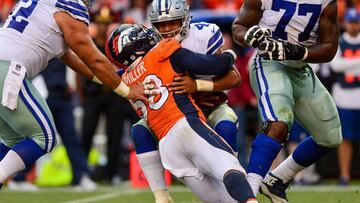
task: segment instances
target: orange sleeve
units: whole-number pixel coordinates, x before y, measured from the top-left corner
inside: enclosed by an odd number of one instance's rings
[[[168,59],[177,49],[181,48],[181,46],[179,42],[177,40],[173,39],[165,39],[161,41],[160,40],[159,46],[158,44],[157,50],[159,58],[159,61],[163,61]]]

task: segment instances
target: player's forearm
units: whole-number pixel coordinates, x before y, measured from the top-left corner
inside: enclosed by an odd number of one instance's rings
[[[185,71],[189,71],[190,72],[197,75],[222,75],[226,73],[231,69],[234,62],[236,56],[229,53],[229,52],[216,55],[207,55],[197,54],[187,49],[181,48],[171,55],[170,60],[173,67],[177,72],[181,73]]]
[[[311,63],[324,63],[329,62],[333,59],[335,55],[337,50],[338,44],[335,44],[335,42],[329,42],[327,43],[321,43],[307,48],[308,50],[308,55],[305,61]]]
[[[69,49],[61,58],[62,61],[68,66],[76,72],[86,77],[91,80],[94,78],[94,75],[85,64],[81,61],[79,57]]]
[[[308,47],[308,55],[305,61],[311,63],[323,63],[331,61],[334,57],[338,49],[339,39],[339,29],[337,15],[337,4],[335,0],[326,6],[322,13],[320,17],[319,24],[319,35],[318,39],[319,43],[316,43],[314,46]]]
[[[240,85],[241,81],[241,77],[239,73],[236,69],[237,68],[234,68],[231,70],[225,75],[224,76],[213,81],[214,85],[213,86],[213,90],[216,91],[221,91],[228,90],[235,87]]]
[[[244,47],[248,47],[248,46],[244,41],[244,37],[246,33],[246,32],[249,28],[238,23],[237,18],[236,18],[232,26],[233,39],[235,43],[239,45]]]
[[[262,4],[260,0],[245,0],[239,11],[238,15],[234,21],[232,27],[233,40],[238,44],[245,47],[249,46],[244,42],[244,37],[248,29],[253,26],[258,24],[262,16],[262,12],[261,8]]]

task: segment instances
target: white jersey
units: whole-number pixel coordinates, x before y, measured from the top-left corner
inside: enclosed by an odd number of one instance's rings
[[[194,23],[190,24],[190,28],[188,33],[187,35],[181,42],[182,47],[183,47],[192,51],[196,53],[203,54],[211,55],[215,53],[224,43],[224,40],[220,29],[216,24],[201,22],[197,23]]]
[[[88,24],[89,24],[89,14],[87,8],[81,0],[21,0],[15,7],[9,16],[6,22],[0,30],[0,59],[18,62],[24,65],[27,71],[27,77],[31,79],[44,69],[52,58],[62,56],[67,49],[62,33],[54,18],[54,14],[59,11],[65,11],[73,17]]]
[[[258,25],[263,28],[271,29],[273,37],[282,39],[294,44],[301,44],[306,46],[310,46],[316,43],[318,35],[319,20],[322,12],[332,0],[261,0],[263,13]],[[294,65],[297,63],[301,66],[305,65],[306,63],[291,61],[281,62],[290,65]]]
[[[222,47],[224,43],[224,39],[221,32],[220,28],[215,24],[202,22],[192,23],[190,25],[189,31],[187,35],[181,42],[182,47],[190,50],[196,53],[210,55],[214,54]],[[195,75],[200,78],[210,78],[214,76]]]

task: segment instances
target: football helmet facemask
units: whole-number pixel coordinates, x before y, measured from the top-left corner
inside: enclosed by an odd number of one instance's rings
[[[187,35],[189,31],[190,21],[190,17],[189,6],[185,0],[154,0],[150,6],[149,15],[149,20],[153,28],[160,36],[165,37],[163,36],[173,35],[176,40],[181,41]],[[172,21],[176,20],[182,20],[182,25],[178,29],[167,32],[162,32],[164,33],[159,32],[157,27],[163,22]]]

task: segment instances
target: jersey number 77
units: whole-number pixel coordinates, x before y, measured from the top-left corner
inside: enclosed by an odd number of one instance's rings
[[[279,12],[281,9],[286,10],[278,23],[274,32],[272,33],[277,37],[281,39],[286,40],[287,40],[287,34],[285,31],[286,26],[287,26],[291,19],[294,15],[296,11],[297,3],[284,0],[273,0],[272,6],[272,10],[275,11]],[[309,40],[310,36],[310,32],[312,31],[316,24],[319,19],[321,13],[321,9],[322,5],[320,4],[315,4],[301,3],[303,4],[299,4],[297,15],[302,16],[306,16],[310,12],[311,16],[303,32],[299,34],[298,39],[299,43],[304,41]]]

